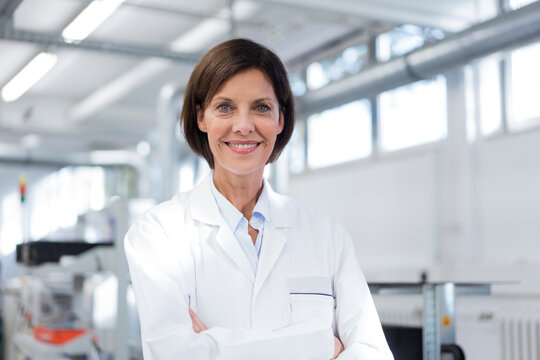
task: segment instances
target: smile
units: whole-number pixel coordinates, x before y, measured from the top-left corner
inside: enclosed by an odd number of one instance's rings
[[[248,149],[256,147],[260,144],[256,143],[252,144],[234,144],[228,143],[228,145],[234,147],[234,148],[243,149]]]
[[[252,152],[256,150],[257,148],[261,143],[259,142],[225,142],[225,143],[229,148],[229,149],[235,153],[244,155]]]

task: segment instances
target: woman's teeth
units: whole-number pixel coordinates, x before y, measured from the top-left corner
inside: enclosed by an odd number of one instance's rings
[[[259,144],[230,144],[228,145],[239,149],[247,149],[256,147]]]

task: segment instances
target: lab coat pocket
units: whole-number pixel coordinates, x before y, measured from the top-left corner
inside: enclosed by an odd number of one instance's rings
[[[333,323],[334,311],[334,298],[330,278],[324,277],[306,277],[304,278],[294,278],[288,279],[289,296],[291,311],[291,319],[293,323],[309,320],[319,320],[329,326]]]

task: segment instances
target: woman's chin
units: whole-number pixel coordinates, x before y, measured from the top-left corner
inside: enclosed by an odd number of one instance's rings
[[[237,164],[234,166],[216,166],[215,172],[223,172],[233,176],[251,176],[256,175],[261,176],[264,172],[264,165],[256,164],[258,165],[250,164],[243,164],[241,165]]]

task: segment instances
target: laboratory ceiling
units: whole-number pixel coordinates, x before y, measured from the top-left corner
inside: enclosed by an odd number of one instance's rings
[[[124,0],[105,0],[119,2],[117,7],[85,40],[73,41],[62,36],[63,31],[92,1],[85,0],[0,0],[0,87],[4,86],[40,52],[56,54],[56,63],[41,79],[17,100],[9,101],[0,100],[0,144],[67,151],[80,151],[96,149],[125,149],[144,139],[155,145],[159,140],[156,134],[159,95],[166,87],[183,88],[198,57],[214,45],[230,37],[246,37],[262,43],[275,50],[291,70],[325,54],[401,24],[409,23],[438,28],[450,33],[462,30],[479,21],[478,0],[331,0]]]

